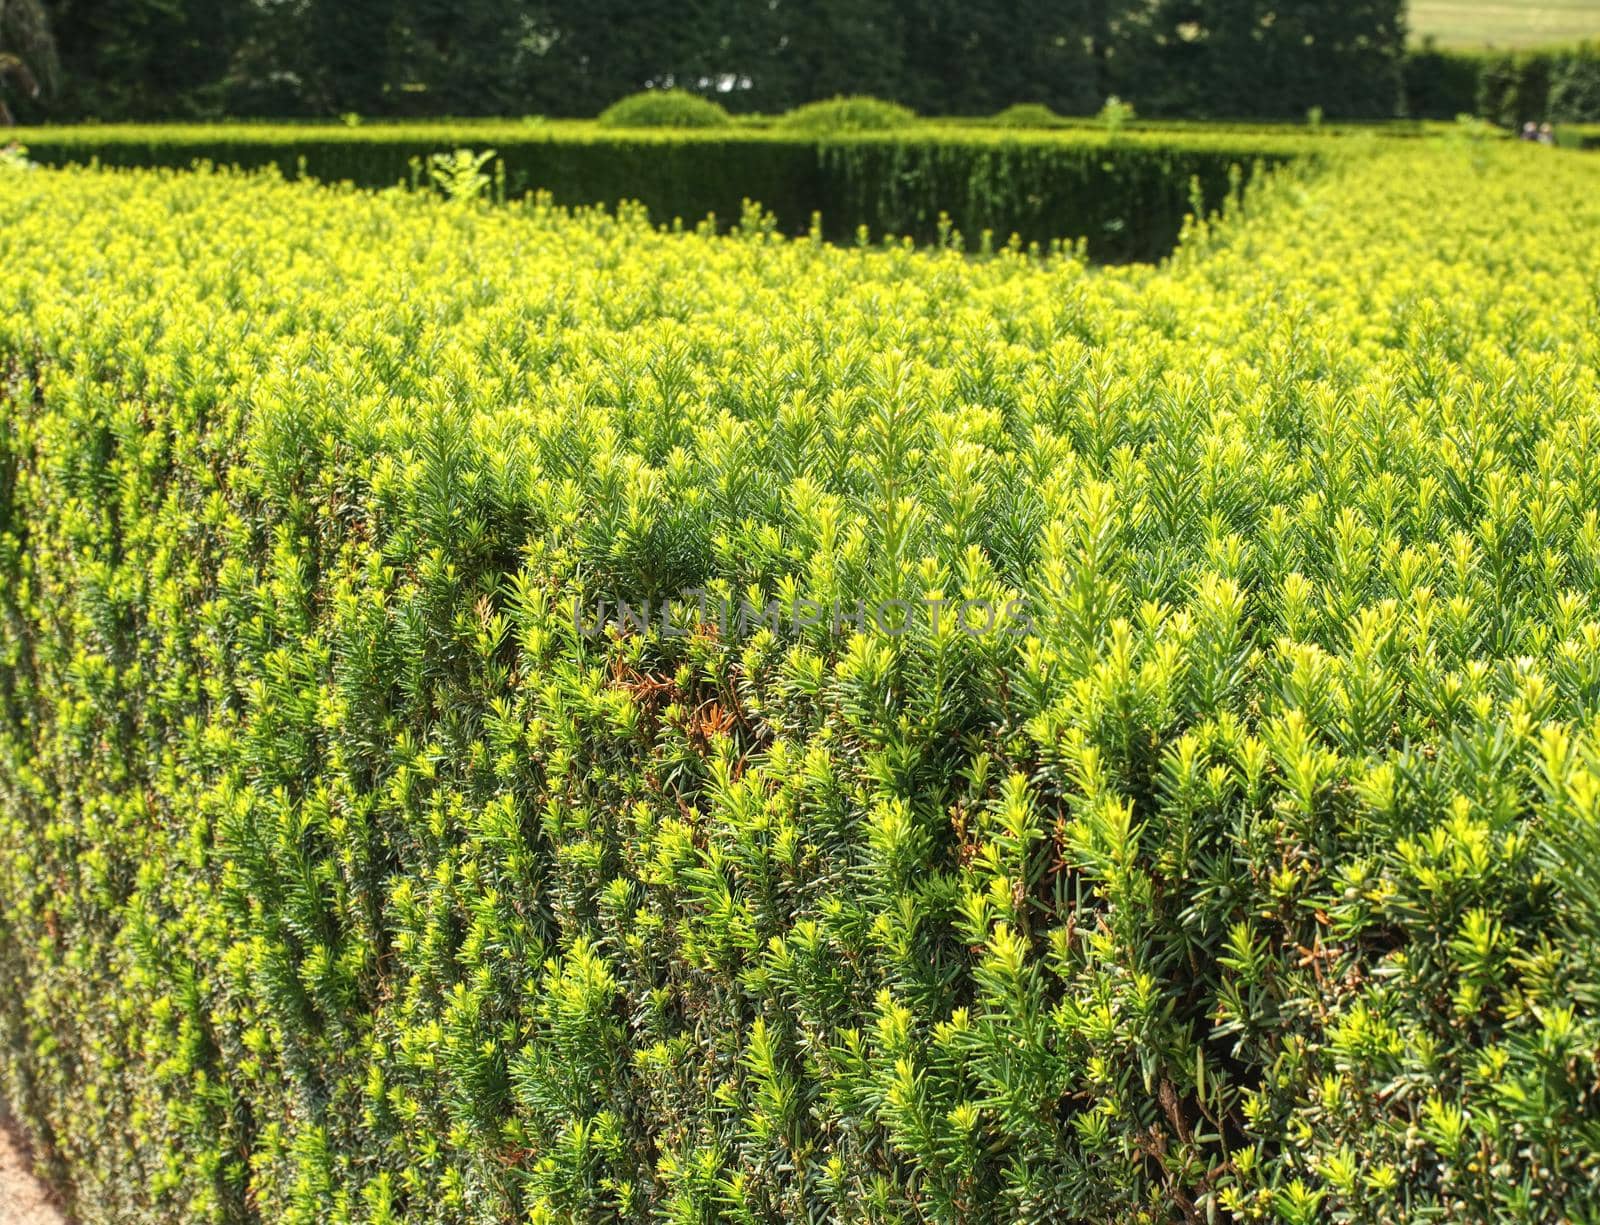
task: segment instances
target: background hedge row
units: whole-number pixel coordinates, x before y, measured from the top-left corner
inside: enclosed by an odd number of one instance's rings
[[[1462,113],[1474,114],[1501,125],[1518,127],[1525,123],[1600,123],[1600,44],[1585,43],[1571,48],[1501,53],[1420,49],[1408,53],[1405,63],[1405,114],[1420,118],[1446,119]]]
[[[1326,152],[1328,144],[1291,131],[1064,132],[1031,134],[919,127],[913,134],[865,134],[823,139],[736,128],[689,133],[614,130],[581,123],[335,127],[275,126],[88,127],[24,130],[17,133],[39,163],[183,168],[199,159],[247,168],[275,166],[284,173],[375,188],[426,180],[428,159],[461,147],[495,151],[500,193],[514,197],[540,189],[565,206],[641,201],[658,222],[696,224],[711,214],[730,224],[755,199],[791,234],[806,233],[818,214],[829,238],[851,240],[859,227],[927,241],[939,237],[941,213],[976,246],[986,230],[1001,244],[1015,234],[1029,243],[1084,239],[1097,260],[1149,259],[1171,250],[1187,213],[1218,209],[1242,173]]]

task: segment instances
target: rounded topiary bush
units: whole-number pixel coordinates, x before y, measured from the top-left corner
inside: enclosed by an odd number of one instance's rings
[[[706,128],[729,125],[733,119],[726,109],[714,101],[683,90],[646,90],[622,99],[605,110],[597,119],[600,124],[611,127],[659,128]]]
[[[781,118],[779,126],[788,130],[812,133],[829,133],[892,130],[914,125],[918,118],[914,111],[900,104],[868,96],[841,96],[804,105],[790,111]]]
[[[1018,103],[1006,108],[993,117],[993,121],[996,126],[1019,128],[1057,128],[1066,125],[1066,119],[1044,104],[1036,103]]]

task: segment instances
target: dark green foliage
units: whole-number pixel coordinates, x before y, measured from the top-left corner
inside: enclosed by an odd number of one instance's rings
[[[1600,123],[1600,44],[1585,44],[1557,58],[1551,71],[1548,113],[1550,120],[1557,123]]]
[[[696,223],[713,213],[725,226],[741,217],[746,200],[758,200],[787,234],[806,233],[819,213],[827,237],[850,241],[860,227],[930,241],[955,228],[976,244],[987,231],[998,245],[1013,236],[1039,244],[1086,239],[1091,256],[1108,261],[1157,258],[1170,250],[1195,202],[1197,185],[1205,210],[1220,208],[1236,171],[1322,156],[1329,147],[1320,140],[1288,133],[1190,130],[1109,135],[1099,131],[1016,134],[919,126],[909,131],[830,135],[803,127],[796,131],[630,132],[587,125],[538,124],[449,127],[364,126],[358,129],[281,127],[38,129],[22,133],[32,158],[44,164],[189,167],[196,159],[378,187],[419,179],[430,156],[466,146],[495,148],[506,195],[547,190],[562,205],[612,205],[624,199],[642,202],[656,221]],[[825,104],[825,115],[869,122],[905,120],[904,110],[870,100]]]
[[[1404,61],[1405,113],[1412,118],[1450,120],[1461,114],[1476,114],[1479,106],[1479,82],[1490,57],[1483,53],[1439,49],[1430,46],[1408,52]]]
[[[1524,52],[1483,57],[1478,87],[1477,109],[1484,117],[1509,128],[1528,122],[1587,123],[1600,122],[1600,45],[1585,43],[1566,50]]]
[[[44,89],[53,89],[58,82],[58,49],[48,13],[43,0],[6,0],[0,7],[0,50],[24,64],[35,83]]]
[[[961,0],[920,0],[906,26],[906,61],[911,68],[905,88],[895,95],[923,112],[933,114],[987,115],[1013,102],[1031,98],[1069,114],[1092,114],[1097,110],[1109,85],[1101,79],[1094,47],[1103,34],[1094,0],[990,0],[985,4]]]
[[[670,89],[644,91],[618,101],[601,113],[597,121],[602,127],[625,128],[709,128],[727,126],[732,120],[726,109],[710,99],[683,90]]]
[[[284,3],[226,0],[55,0],[51,6],[63,35],[64,95],[50,111],[30,111],[30,118],[320,117],[400,117],[538,114],[590,118],[613,100],[643,89],[681,88],[719,96],[732,110],[775,113],[834,94],[869,93],[909,105],[923,114],[981,116],[1026,99],[1065,114],[1093,116],[1111,93],[1129,99],[1146,115],[1299,117],[1317,104],[1333,119],[1394,114],[1401,41],[1396,0],[1281,3],[1253,0],[780,0],[293,0]]]
[[[1287,4],[1269,0],[1157,0],[1124,13],[1110,35],[1113,58],[1108,62],[1107,91],[1135,103],[1141,112],[1192,117],[1300,116],[1319,106],[1330,119],[1387,118],[1400,113],[1404,25],[1402,0],[1355,0],[1334,4],[1313,0]]]
[[[754,27],[765,5],[736,4],[729,0],[577,0],[532,5],[496,0],[499,9],[524,10],[523,22],[534,30],[532,38],[525,34],[517,43],[518,109],[523,112],[590,118],[618,99],[642,90],[676,88],[702,93],[746,69],[758,36]],[[507,107],[497,111],[457,110],[457,114],[505,114]],[[741,99],[745,106],[757,106],[761,99]]]
[[[919,21],[918,4],[894,0],[782,0],[776,5],[737,5],[763,14],[762,41],[755,56],[740,68],[740,76],[751,81],[750,104],[766,111],[780,111],[819,99],[868,91],[896,98],[901,97],[924,67],[907,59],[906,29]]]
[[[126,118],[161,117],[174,120],[215,114],[226,102],[224,79],[227,49],[238,44],[249,21],[249,6],[241,0],[214,0],[213,4],[175,3],[171,0],[60,0],[50,5],[63,68],[60,97],[47,109],[33,113]]]
[[[1175,143],[1164,148],[1145,146],[1125,157],[1119,137],[1090,156],[1066,157],[1049,141],[998,144],[954,141],[913,141],[866,137],[836,140],[820,147],[821,166],[835,217],[872,219],[872,228],[930,241],[951,227],[971,241],[988,231],[992,241],[1004,241],[1012,232],[1029,241],[1082,237],[1093,257],[1104,261],[1153,260],[1168,252],[1199,200],[1202,212],[1218,208],[1241,180],[1241,169],[1279,162],[1272,154],[1252,160],[1236,152],[1219,157]]]
[[[1425,48],[1408,53],[1405,62],[1406,114],[1417,118],[1448,119],[1463,113],[1477,114],[1503,127],[1516,128],[1527,122],[1583,123],[1600,121],[1600,49],[1586,42],[1567,49],[1498,53]]]
[[[1548,118],[1550,83],[1554,57],[1547,52],[1519,52],[1486,57],[1479,82],[1476,113],[1494,123],[1515,129],[1527,122],[1542,122]]]
[[[0,127],[10,127],[16,120],[10,103],[17,103],[25,117],[39,103],[53,94],[58,78],[58,53],[47,15],[40,0],[6,0],[0,3]]]

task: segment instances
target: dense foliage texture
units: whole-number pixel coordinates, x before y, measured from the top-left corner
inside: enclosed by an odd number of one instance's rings
[[[1584,1220],[1599,1212],[1600,604],[1600,165],[1583,154],[1424,143],[1280,180],[1227,223],[1194,225],[1170,264],[1095,272],[1075,260],[782,241],[754,213],[729,237],[653,231],[635,217],[482,206],[228,175],[32,170],[0,179],[0,955],[4,1088],[89,1222],[847,1221]],[[599,606],[694,590],[839,612],[722,627],[687,598],[671,619],[583,633]],[[1020,603],[1031,621],[965,622],[924,603],[881,622],[854,609],[937,599]]]
[[[63,89],[31,112],[31,117],[165,120],[229,115],[434,117],[533,113],[586,118],[635,90],[676,86],[718,96],[736,110],[774,113],[838,93],[868,92],[931,114],[987,115],[1017,101],[1038,101],[1067,114],[1094,114],[1111,93],[1130,99],[1146,114],[1298,117],[1318,105],[1331,117],[1395,115],[1404,42],[1403,0],[871,0],[292,0],[28,0],[51,11],[61,47]]]
[[[1600,46],[1584,44],[1567,51],[1529,52],[1484,57],[1477,87],[1476,112],[1496,123],[1514,126],[1530,121],[1575,123],[1600,122]]]
[[[1516,127],[1526,122],[1574,124],[1600,122],[1600,44],[1580,43],[1569,48],[1502,53],[1421,48],[1407,55],[1404,69],[1407,116],[1446,119],[1465,113],[1476,114],[1503,126]]]
[[[1110,134],[1103,130],[1033,133],[981,128],[928,127],[880,132],[736,128],[705,131],[655,131],[563,122],[341,126],[198,125],[89,127],[21,130],[30,156],[41,163],[189,167],[198,159],[380,188],[422,179],[433,157],[463,148],[494,151],[491,178],[500,197],[548,190],[561,205],[638,201],[657,221],[695,224],[713,213],[725,227],[739,219],[747,199],[759,200],[789,236],[808,233],[819,215],[827,237],[849,242],[861,227],[931,242],[953,227],[979,243],[986,230],[1002,243],[1015,233],[1027,243],[1085,239],[1091,256],[1101,260],[1152,259],[1171,251],[1188,211],[1213,211],[1256,166],[1317,159],[1336,143],[1372,135],[1198,128]],[[846,102],[846,122],[878,109]]]

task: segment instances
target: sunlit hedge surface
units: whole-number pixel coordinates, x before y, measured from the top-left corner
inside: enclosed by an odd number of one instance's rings
[[[1545,149],[1428,143],[1280,181],[1156,270],[777,240],[752,215],[732,237],[655,232],[637,220],[200,174],[10,171],[0,178],[0,1030],[6,1093],[88,1222],[1586,1220],[1599,1211],[1600,683],[1600,162]],[[951,605],[1005,609],[996,625],[937,614]],[[678,595],[669,619],[616,616]],[[719,625],[723,600],[763,612]]]

